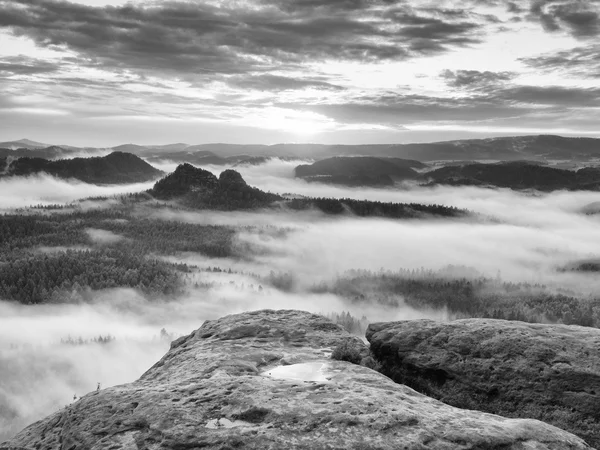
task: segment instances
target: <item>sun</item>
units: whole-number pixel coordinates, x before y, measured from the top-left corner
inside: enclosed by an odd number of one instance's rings
[[[332,119],[326,116],[310,111],[302,111],[285,108],[275,107],[268,107],[253,115],[244,119],[244,124],[254,127],[284,132],[300,136],[306,137],[333,130],[337,128],[337,123]]]

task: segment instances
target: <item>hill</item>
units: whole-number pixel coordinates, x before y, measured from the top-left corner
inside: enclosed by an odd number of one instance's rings
[[[8,148],[0,146],[0,158],[9,158],[11,159],[25,157],[51,159],[68,158],[73,155],[74,150],[58,146],[53,146],[30,148]],[[87,149],[91,153],[98,152],[98,149]],[[81,153],[80,148],[77,153]]]
[[[17,149],[21,148],[26,149],[35,149],[49,147],[49,145],[27,139],[19,139],[21,140],[12,141],[0,142],[0,148]]]
[[[256,188],[248,186],[239,173],[233,170],[227,170],[221,173],[219,178],[210,172],[185,163],[178,166],[175,171],[157,182],[148,192],[155,198],[163,200],[171,200],[176,199],[188,206],[198,208],[234,210],[239,209],[247,209],[267,206],[276,201],[282,199],[280,196],[262,191]]]
[[[369,353],[360,339],[323,317],[305,312],[262,310],[233,315],[207,321],[197,330],[172,342],[170,350],[137,381],[92,392],[46,418],[29,426],[8,442],[0,445],[0,449],[179,449],[291,449],[302,450],[341,449],[494,449],[583,450],[591,448],[574,435],[539,421],[520,419],[509,420],[499,416],[455,408],[431,399],[364,366],[330,358],[332,350],[351,347],[358,355]]]
[[[543,191],[562,190],[597,190],[600,186],[600,168],[586,168],[575,171],[554,168],[526,162],[510,162],[508,163],[484,164],[479,163],[459,166],[453,165],[440,168],[423,175],[424,179],[429,180],[431,184],[464,185],[488,185],[516,189],[535,189]]]
[[[204,209],[221,209],[228,210],[262,208],[275,205],[296,211],[315,210],[332,215],[354,214],[363,217],[383,217],[397,219],[408,219],[428,217],[464,217],[470,214],[465,210],[438,205],[387,203],[347,199],[315,198],[296,198],[287,200],[276,194],[268,193],[247,185],[239,173],[231,169],[225,170],[218,178],[210,172],[187,164],[180,164],[175,171],[157,182],[147,193],[160,200],[176,200],[188,207]]]
[[[437,217],[460,218],[469,215],[468,211],[456,208],[439,205],[406,204],[346,199],[318,198],[303,198],[285,199],[278,195],[262,191],[248,185],[237,171],[230,169],[223,171],[218,178],[210,172],[186,163],[178,166],[175,171],[157,182],[148,192],[154,198],[162,200],[174,200],[188,207],[203,209],[232,210],[270,207],[285,208],[295,211],[308,211],[313,210],[332,215],[342,215],[347,214],[365,217],[382,217],[396,219],[413,219],[427,217]]]
[[[123,184],[150,181],[160,176],[163,172],[153,167],[135,155],[121,152],[114,152],[104,157],[78,158],[51,161],[42,158],[24,157],[12,160],[5,172],[4,176],[26,176],[39,173],[46,173],[61,178],[74,178],[87,183],[98,184]]]
[[[364,157],[334,157],[321,160],[309,165],[300,165],[295,168],[295,176],[308,181],[316,181],[324,183],[339,184],[354,186],[386,186],[393,185],[395,181],[412,180],[418,178],[419,174],[415,169],[420,169],[428,167],[419,161],[396,158]]]

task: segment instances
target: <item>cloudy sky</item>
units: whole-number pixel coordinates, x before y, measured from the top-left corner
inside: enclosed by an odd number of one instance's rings
[[[545,133],[600,136],[600,0],[197,0],[136,0],[0,0],[0,141],[26,138],[59,144],[105,146],[131,142],[141,144],[230,142],[237,143],[313,142],[330,143],[397,143],[505,135]]]

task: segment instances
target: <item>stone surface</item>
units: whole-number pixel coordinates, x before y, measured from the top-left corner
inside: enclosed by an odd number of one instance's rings
[[[465,449],[584,449],[589,447],[575,436],[539,421],[511,419],[451,407],[422,395],[370,369],[346,362],[330,360],[330,354],[335,347],[350,340],[357,347],[363,343],[323,317],[303,312],[265,310],[224,317],[216,321],[205,322],[200,329],[174,342],[168,353],[136,382],[90,393],[68,407],[26,428],[2,448],[83,450],[145,449],[149,450],[216,449]],[[291,366],[282,377],[278,367]],[[319,381],[308,381],[317,372]],[[290,379],[290,373],[300,379]]]
[[[600,329],[575,326],[535,324],[511,321],[484,319],[466,319],[445,323],[423,320],[371,324],[367,331],[372,353],[382,365],[381,371],[396,381],[410,386],[421,392],[456,406],[480,410],[511,417],[537,418],[583,437],[591,445],[600,448]]]

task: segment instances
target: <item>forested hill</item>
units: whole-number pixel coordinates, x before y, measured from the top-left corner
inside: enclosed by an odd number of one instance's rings
[[[25,157],[14,160],[7,167],[4,176],[25,176],[40,173],[46,173],[61,178],[71,178],[80,180],[87,183],[100,184],[123,184],[149,181],[157,178],[164,173],[155,168],[138,157],[128,153],[114,152],[103,157],[78,158],[50,161],[46,159]]]
[[[226,210],[249,209],[263,207],[282,199],[280,196],[262,191],[256,188],[247,185],[239,173],[231,169],[223,171],[218,178],[210,172],[185,163],[178,166],[175,171],[157,182],[147,193],[158,199],[165,200],[177,199],[186,206],[199,208]]]
[[[488,185],[516,189],[535,189],[543,191],[562,190],[597,190],[600,186],[600,168],[584,168],[577,171],[571,171],[523,162],[512,162],[510,163],[484,164],[469,164],[461,166],[447,166],[425,174],[424,177],[434,184],[461,185]]]
[[[448,218],[459,218],[468,216],[472,213],[466,210],[454,207],[434,204],[428,205],[413,203],[387,203],[375,201],[359,200],[350,199],[346,198],[342,199],[322,198],[310,198],[298,199],[296,198],[291,200],[286,204],[290,209],[297,210],[307,210],[312,209],[320,211],[326,214],[335,215],[351,214],[362,217],[377,217],[397,219]]]
[[[440,217],[455,218],[469,215],[468,211],[449,206],[395,203],[386,203],[373,201],[346,199],[318,198],[286,199],[278,195],[265,192],[253,187],[248,186],[240,174],[234,170],[229,169],[222,172],[218,178],[210,172],[187,164],[182,164],[172,173],[158,181],[148,193],[158,200],[175,200],[187,207],[203,209],[232,210],[271,207],[282,207],[297,211],[314,210],[333,215],[349,214],[364,217],[381,217],[397,219],[409,219],[427,217]]]
[[[295,175],[307,181],[314,181],[355,186],[380,186],[393,185],[395,181],[418,179],[419,174],[415,169],[420,169],[428,167],[419,161],[396,158],[364,157],[335,157],[318,161],[310,165],[300,165],[295,168]]]

